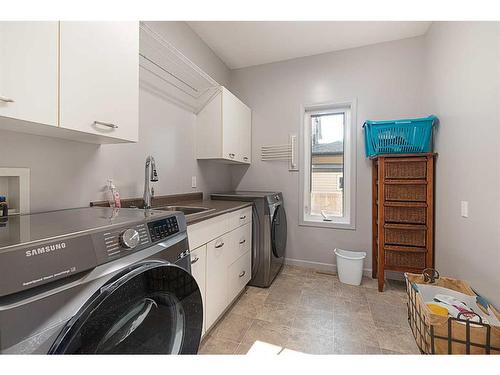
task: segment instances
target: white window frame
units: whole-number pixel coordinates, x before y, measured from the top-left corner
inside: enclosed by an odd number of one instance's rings
[[[305,105],[301,107],[300,146],[300,154],[299,219],[299,225],[328,228],[354,230],[356,221],[356,158],[357,130],[356,126],[357,100],[353,99],[351,100]],[[333,221],[324,221],[321,215],[310,215],[310,191],[309,191],[311,171],[311,115],[328,114],[330,113],[346,113],[344,133],[344,185],[343,190],[344,198],[343,217],[328,217]],[[346,108],[350,111],[345,112]]]

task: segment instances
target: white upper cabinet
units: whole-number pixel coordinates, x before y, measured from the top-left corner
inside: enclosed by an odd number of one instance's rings
[[[245,163],[250,164],[251,160],[251,109],[223,86],[220,92],[198,113],[197,120],[197,159],[212,159],[238,163]]]
[[[60,127],[127,141],[138,141],[138,104],[139,30],[137,22],[60,22]]]
[[[93,143],[138,142],[139,70],[139,22],[7,22],[0,22],[0,129],[16,131]]]
[[[57,126],[58,116],[58,22],[6,22],[0,22],[0,116],[48,125]]]

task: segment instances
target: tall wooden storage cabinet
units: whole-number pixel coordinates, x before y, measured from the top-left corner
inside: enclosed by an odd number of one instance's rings
[[[372,263],[373,278],[378,278],[378,290],[383,292],[386,271],[411,272],[422,272],[425,268],[433,267],[434,261],[434,170],[436,154],[426,154],[392,155],[377,156],[373,161],[373,201],[372,205],[373,213],[373,224]]]

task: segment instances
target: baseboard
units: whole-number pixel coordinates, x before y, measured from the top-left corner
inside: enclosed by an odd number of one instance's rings
[[[294,259],[290,258],[285,258],[285,264],[297,266],[307,268],[334,273],[337,273],[336,264],[332,264],[319,262],[310,261]],[[367,277],[371,277],[372,273],[372,269],[363,269],[363,275]]]

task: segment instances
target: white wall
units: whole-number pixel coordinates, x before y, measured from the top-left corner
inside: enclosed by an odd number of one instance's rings
[[[139,96],[140,110],[139,119],[140,127],[138,144],[104,145],[100,146],[51,138],[4,131],[0,131],[0,167],[27,167],[31,169],[31,212],[63,208],[87,206],[91,200],[104,199],[103,188],[108,177],[113,178],[123,197],[142,197],[144,180],[144,164],[146,156],[150,154],[156,158],[159,177],[159,181],[155,187],[157,195],[202,191],[226,190],[230,188],[231,180],[228,166],[196,161],[194,140],[195,134],[195,115],[184,110],[141,88]],[[187,25],[181,22],[154,23],[153,27],[161,33],[187,56],[195,60],[198,65],[222,83],[227,83],[229,70]],[[198,178],[198,189],[191,189],[191,178],[194,174]]]
[[[427,115],[429,109],[422,107],[422,92],[424,53],[424,38],[420,37],[364,47],[231,71],[231,90],[252,108],[252,165],[248,167],[233,167],[233,185],[238,189],[283,191],[287,211],[288,229],[287,257],[308,262],[318,262],[330,265],[334,263],[333,251],[334,247],[367,251],[369,255],[364,267],[371,269],[371,163],[365,158],[362,125],[366,119],[386,119]],[[345,230],[305,227],[298,225],[299,209],[298,205],[299,173],[289,171],[285,162],[261,162],[260,149],[262,145],[287,143],[289,133],[298,134],[301,123],[300,105],[344,100],[357,98],[357,163],[356,230]]]
[[[468,280],[481,293],[500,307],[500,218],[500,165],[500,22],[437,22],[432,25],[426,37],[426,70],[427,86],[424,96],[427,100],[428,108],[439,116],[440,122],[436,139],[436,150],[439,154],[437,161],[436,178],[436,265],[440,273]],[[461,200],[469,201],[469,218],[461,218],[460,213]]]

